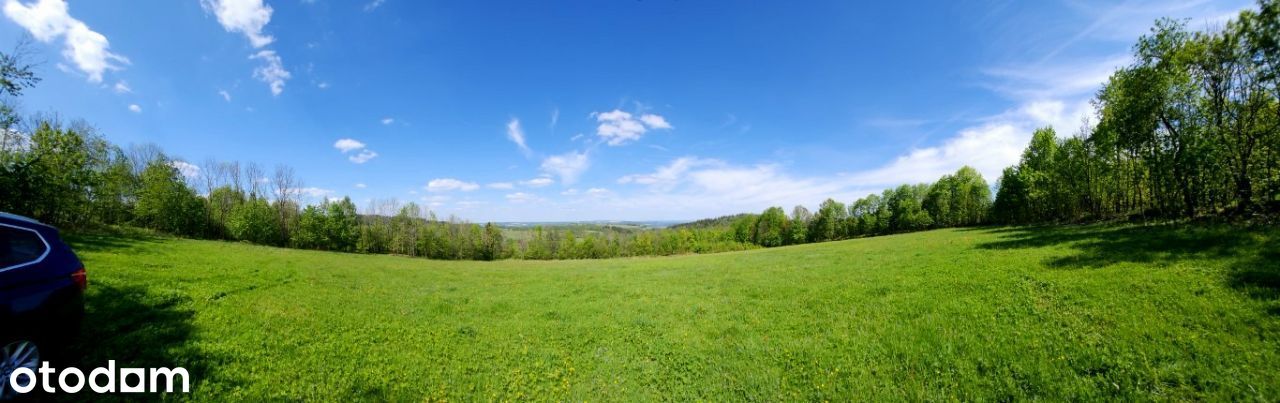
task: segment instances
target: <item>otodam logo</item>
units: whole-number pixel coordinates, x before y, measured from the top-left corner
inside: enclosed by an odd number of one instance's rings
[[[175,385],[180,385],[181,393],[189,393],[189,374],[184,368],[121,368],[117,370],[115,360],[109,360],[106,367],[94,368],[87,375],[78,368],[70,367],[59,370],[51,367],[47,361],[42,362],[40,367],[34,370],[29,367],[15,368],[6,381],[7,389],[18,394],[30,393],[38,388],[47,393],[78,393],[86,388],[97,393],[156,393],[162,391],[168,393],[175,392]]]

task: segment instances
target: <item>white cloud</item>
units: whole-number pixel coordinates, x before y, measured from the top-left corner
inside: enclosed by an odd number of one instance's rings
[[[264,64],[254,69],[253,76],[257,79],[268,84],[271,90],[272,94],[278,96],[284,91],[285,81],[291,79],[291,73],[284,69],[282,59],[272,50],[262,50],[250,56],[250,59],[260,59]]]
[[[344,154],[359,150],[359,152],[348,157],[349,161],[358,164],[362,164],[380,155],[373,150],[367,149],[365,144],[354,139],[348,138],[343,138],[336,141],[333,146]]]
[[[597,135],[603,139],[611,146],[616,146],[639,140],[647,131],[652,129],[669,130],[673,128],[662,116],[651,114],[644,114],[638,120],[630,113],[616,109],[608,112],[597,112],[592,114],[600,124],[597,127]]]
[[[295,195],[304,196],[316,199],[330,199],[336,194],[333,190],[314,187],[305,187],[303,188],[292,188],[288,190],[289,193]]]
[[[139,105],[135,104],[132,104],[128,105],[128,110],[135,113],[141,113],[142,109]]]
[[[1033,65],[1007,66],[987,69],[983,72],[995,82],[984,85],[998,93],[1020,100],[1032,100],[1071,97],[1090,96],[1104,83],[1117,68],[1128,64],[1133,59],[1127,53],[1106,57],[1089,59],[1057,64],[1051,66]]]
[[[364,11],[367,12],[373,11],[385,3],[385,0],[374,0],[364,5]]]
[[[989,183],[994,182],[1004,168],[1017,162],[1030,137],[1032,127],[1008,122],[995,122],[962,130],[958,135],[945,141],[939,146],[914,149],[882,167],[850,175],[849,181],[862,185],[894,186],[905,183],[931,182],[966,165],[975,167]]]
[[[585,192],[588,196],[595,197],[603,197],[608,196],[613,193],[607,189],[601,188],[590,188]]]
[[[581,175],[589,168],[590,164],[589,158],[587,152],[580,152],[572,151],[567,153],[548,157],[543,160],[540,169],[544,172],[548,174],[559,176],[561,183],[565,185],[573,185]]]
[[[219,89],[218,94],[223,97],[226,102],[230,102],[231,100],[231,96],[229,92],[225,90],[220,90]]]
[[[754,212],[770,206],[791,206],[803,204],[813,205],[828,197],[846,201],[869,193],[865,188],[839,177],[796,178],[783,172],[782,167],[775,164],[761,164],[750,166],[733,165],[720,160],[686,156],[657,167],[653,173],[629,175],[619,179],[619,183],[645,185],[650,192],[622,197],[610,197],[604,205],[611,210],[646,212],[649,216],[682,217],[704,217],[743,212]],[[613,194],[597,190],[593,196],[598,197]]]
[[[365,144],[359,141],[353,139],[347,138],[337,140],[334,144],[334,147],[344,153],[364,148]]]
[[[362,149],[358,154],[352,155],[347,158],[352,162],[358,164],[362,164],[378,156],[377,152],[367,149]]]
[[[500,189],[507,190],[514,189],[514,184],[510,182],[498,182],[494,183],[490,183],[485,186],[492,189]]]
[[[131,87],[123,80],[119,80],[112,87],[113,91],[119,94],[124,94],[131,93],[132,91]]]
[[[273,9],[261,0],[201,0],[201,4],[206,11],[214,13],[218,21],[227,32],[232,32],[244,34],[254,48],[261,48],[268,45],[275,40],[272,36],[263,32],[264,28],[270,21]]]
[[[1096,122],[1094,109],[1089,99],[1078,99],[1072,106],[1061,100],[1050,100],[1034,101],[1024,104],[1018,111],[1000,117],[1009,120],[1030,120],[1027,123],[1036,127],[1052,126],[1060,137],[1070,136],[1078,133],[1084,123],[1083,119],[1088,118],[1090,126]]]
[[[553,179],[546,177],[539,177],[531,180],[521,181],[520,184],[527,187],[531,187],[536,188],[548,186],[554,183]]]
[[[74,63],[79,70],[85,74],[90,82],[100,83],[106,70],[120,70],[122,64],[129,64],[129,59],[109,51],[109,42],[105,36],[89,28],[85,23],[70,16],[66,0],[38,0],[33,3],[24,3],[17,0],[5,0],[4,12],[7,17],[30,32],[35,39],[47,43],[62,37],[64,42],[63,56]]]
[[[386,125],[390,125],[395,122],[394,118],[387,117],[380,120],[381,124]]]
[[[466,182],[451,178],[438,178],[430,180],[425,188],[431,192],[437,192],[460,191],[468,192],[478,189],[479,185],[473,182]]]
[[[194,178],[198,176],[201,170],[199,166],[182,161],[175,161],[170,161],[170,165],[175,168],[179,171],[181,175],[187,178]]]
[[[356,183],[354,186],[354,187],[359,189],[363,189],[367,188],[367,185],[363,183]]]
[[[291,73],[284,68],[281,57],[273,50],[264,48],[276,39],[263,31],[271,19],[273,9],[262,0],[201,0],[202,7],[215,15],[220,25],[228,32],[244,34],[254,49],[262,49],[249,55],[249,59],[260,60],[263,64],[253,70],[253,77],[269,85],[272,94],[278,96],[283,92],[285,84],[291,77]]]
[[[691,156],[686,156],[674,160],[666,166],[660,167],[650,174],[636,174],[624,176],[618,179],[618,183],[623,184],[633,183],[647,185],[659,190],[668,190],[677,185],[687,172],[694,168],[710,166],[725,166],[723,162],[713,159],[703,159]]]
[[[509,140],[516,144],[523,154],[527,157],[531,155],[531,149],[526,145],[525,135],[518,119],[512,118],[508,123],[506,127],[506,133]]]
[[[320,89],[325,89],[329,88],[330,84],[327,82],[323,81],[316,84],[316,86]]]
[[[674,129],[662,116],[651,114],[645,114],[640,117],[640,119],[643,123],[650,128],[655,129]]]
[[[1079,43],[1118,42],[1130,45],[1138,36],[1149,33],[1153,21],[1159,18],[1172,18],[1176,20],[1188,19],[1188,28],[1195,30],[1222,26],[1227,19],[1237,17],[1240,10],[1254,7],[1254,2],[1237,0],[1229,1],[1194,0],[1175,1],[1165,0],[1134,0],[1121,2],[1067,2],[1066,4],[1085,17],[1089,24],[1074,35],[1054,47],[1042,46],[1050,51],[1039,59],[1041,63],[1062,59],[1055,58]]]
[[[433,195],[431,196],[426,196],[420,197],[421,201],[428,203],[429,206],[433,207],[437,207],[441,206],[451,198],[446,195]]]
[[[542,201],[544,200],[535,195],[523,192],[517,192],[515,193],[508,194],[504,196],[509,202],[514,203],[526,203],[531,202]]]

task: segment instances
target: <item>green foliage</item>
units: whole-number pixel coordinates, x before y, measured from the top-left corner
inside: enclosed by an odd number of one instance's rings
[[[1053,222],[1136,217],[1195,217],[1227,213],[1238,215],[1280,212],[1280,92],[1277,86],[1277,2],[1261,1],[1258,10],[1246,10],[1219,30],[1189,32],[1183,21],[1159,20],[1149,35],[1142,37],[1134,48],[1135,63],[1115,71],[1097,97],[1098,124],[1070,138],[1060,139],[1048,130],[1037,130],[1020,163],[1003,174],[993,212],[998,220],[1009,223]]]
[[[794,206],[791,216],[787,223],[784,233],[784,242],[787,244],[802,244],[808,241],[808,228],[812,219],[812,215],[810,211],[803,206]]]
[[[772,247],[781,246],[786,242],[785,233],[786,229],[790,224],[786,215],[781,207],[770,207],[763,212],[756,221],[753,243],[766,247]]]
[[[20,96],[23,90],[32,87],[40,81],[40,78],[35,75],[33,65],[23,58],[21,52],[0,53],[0,95]]]
[[[204,201],[189,188],[182,179],[178,170],[166,159],[161,158],[153,161],[142,171],[134,212],[138,224],[144,227],[179,235],[196,236],[203,234],[206,214]]]
[[[236,206],[231,212],[227,225],[228,232],[232,239],[267,245],[278,245],[281,241],[279,228],[276,224],[276,212],[265,199],[254,196]]]
[[[841,225],[847,215],[847,211],[843,204],[832,199],[827,199],[820,204],[818,210],[810,222],[810,226],[808,230],[808,235],[811,242],[821,242],[842,239],[844,234],[841,230]]]
[[[744,214],[735,219],[732,224],[732,236],[735,241],[743,243],[753,243],[756,224],[758,216],[751,214]]]
[[[216,239],[229,237],[227,225],[232,216],[232,212],[246,201],[245,195],[241,190],[228,186],[218,186],[212,190],[206,198],[210,215],[210,236]]]
[[[887,200],[888,208],[891,212],[889,223],[889,230],[895,232],[905,232],[925,229],[933,225],[933,221],[923,206],[924,199],[929,187],[923,183],[916,185],[900,185]]]
[[[0,202],[0,210],[29,216],[60,226],[77,227],[89,224],[91,219],[96,217],[94,192],[104,181],[104,173],[110,170],[114,148],[86,127],[65,128],[56,122],[40,121],[29,137],[28,148],[0,149]],[[129,179],[110,176],[114,180]]]

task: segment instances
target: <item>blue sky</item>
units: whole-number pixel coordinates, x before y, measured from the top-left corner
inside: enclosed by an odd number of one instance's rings
[[[1130,47],[1158,16],[1188,18],[1196,30],[1220,22],[1253,3],[1246,1],[743,2],[631,1],[508,2],[376,0],[5,0],[0,45],[32,35],[43,81],[20,101],[25,112],[56,112],[64,119],[85,118],[116,144],[155,143],[196,170],[206,158],[293,166],[306,184],[299,190],[308,200],[349,195],[361,207],[373,199],[415,201],[443,216],[453,214],[475,221],[541,221],[611,219],[691,219],[803,204],[812,208],[827,196],[848,201],[896,184],[929,181],[968,163],[994,183],[1002,167],[1015,163],[1033,128],[1051,124],[1064,136],[1080,129],[1091,96],[1114,68],[1127,63]]]

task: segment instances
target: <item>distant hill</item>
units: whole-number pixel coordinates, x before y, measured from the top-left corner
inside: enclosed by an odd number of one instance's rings
[[[684,228],[693,229],[726,227],[731,225],[735,220],[752,214],[746,213],[741,213],[743,214],[729,215],[713,218],[704,219],[678,224],[670,225],[669,228],[678,229]]]
[[[639,221],[599,220],[594,221],[526,222],[495,222],[500,227],[514,229],[529,228],[540,226],[547,228],[572,227],[580,227],[585,226],[631,228],[637,229],[652,228],[665,228],[682,223],[682,221],[671,220]]]

